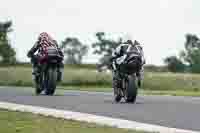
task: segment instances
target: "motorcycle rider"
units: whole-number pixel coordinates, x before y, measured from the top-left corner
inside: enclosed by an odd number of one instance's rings
[[[126,61],[127,53],[132,50],[130,49],[136,50],[134,51],[138,53],[138,55],[135,55],[140,57],[140,61],[138,62],[140,67],[139,69],[140,70],[136,72],[136,76],[138,77],[138,86],[141,87],[141,82],[143,74],[143,66],[145,63],[145,61],[143,49],[139,42],[135,40],[134,42],[130,39],[128,39],[122,43],[113,51],[112,55],[111,60],[113,63],[114,72],[113,73],[113,81],[114,85],[115,85],[119,88],[121,87],[119,80],[121,80],[120,75],[120,73],[118,71],[119,66],[125,62]]]
[[[49,50],[53,49],[57,51],[57,56],[59,57],[60,61],[58,64],[58,76],[57,81],[61,81],[62,79],[62,73],[61,69],[65,68],[64,67],[64,64],[62,62],[64,55],[60,48],[58,46],[57,41],[52,38],[48,33],[44,32],[42,32],[39,36],[37,40],[31,49],[28,51],[27,55],[30,59],[31,57],[31,62],[33,66],[33,73],[31,73],[37,77],[40,71],[40,63],[41,63],[47,59],[49,55],[48,54],[48,50]],[[38,52],[39,53],[35,54],[37,50]]]

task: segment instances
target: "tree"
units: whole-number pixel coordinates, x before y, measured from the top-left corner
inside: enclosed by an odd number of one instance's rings
[[[82,59],[84,55],[86,55],[88,51],[88,47],[87,45],[83,45],[78,39],[78,38],[69,37],[67,38],[63,41],[61,45],[61,49],[63,49],[65,55],[67,56],[65,62],[68,64],[80,64],[82,63]]]
[[[12,27],[12,22],[10,21],[6,21],[8,22],[0,22],[0,54],[1,60],[0,62],[4,64],[12,64],[16,62],[16,53],[14,49],[12,48],[8,39],[8,33],[12,31],[11,25]]]
[[[92,48],[94,48],[94,50],[93,54],[101,55],[102,57],[100,59],[100,63],[104,65],[109,65],[110,63],[108,61],[109,57],[112,55],[112,51],[122,42],[122,40],[120,37],[117,41],[108,39],[105,37],[105,33],[103,32],[98,32],[95,34],[97,38],[97,42],[96,42],[92,44]]]
[[[186,34],[185,49],[185,50],[181,52],[181,57],[189,66],[190,71],[194,73],[200,73],[200,42],[199,38],[195,35],[191,34]]]
[[[171,57],[167,57],[164,61],[167,65],[168,70],[172,72],[184,72],[185,68],[185,66],[180,59],[179,59],[175,56],[169,56]]]

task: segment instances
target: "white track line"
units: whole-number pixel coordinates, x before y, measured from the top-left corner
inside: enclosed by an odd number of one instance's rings
[[[70,119],[80,121],[90,122],[102,125],[105,125],[114,127],[130,129],[148,131],[146,132],[151,132],[170,133],[200,133],[200,132],[173,128],[164,127],[150,124],[141,123],[133,121],[118,119],[107,117],[94,115],[85,113],[75,112],[64,110],[51,109],[49,108],[39,107],[27,105],[17,104],[5,102],[0,102],[0,108],[14,111],[29,112],[36,114],[40,114],[46,116],[52,116],[58,118]]]

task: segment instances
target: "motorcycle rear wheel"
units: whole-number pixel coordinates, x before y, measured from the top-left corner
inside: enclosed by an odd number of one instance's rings
[[[129,77],[128,75],[128,80],[125,82],[126,86],[126,90],[125,97],[124,97],[126,102],[129,103],[135,103],[138,92],[138,87],[136,83],[136,79],[135,75],[130,75]]]
[[[53,95],[55,92],[57,80],[57,70],[53,68],[49,68],[47,72],[47,73],[46,77],[47,75],[46,79],[47,77],[46,81],[47,79],[46,84],[45,94],[48,95]]]

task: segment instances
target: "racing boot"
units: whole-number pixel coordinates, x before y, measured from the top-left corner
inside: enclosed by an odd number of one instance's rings
[[[141,83],[143,79],[143,69],[142,69],[136,73],[136,75],[138,79],[138,87],[141,87],[141,84],[143,83]]]
[[[62,64],[60,64],[57,70],[58,75],[57,78],[57,82],[61,82],[62,80],[62,75],[64,67],[64,66],[63,62]]]
[[[36,76],[36,77],[39,76],[39,66],[35,65],[33,65],[32,74]]]
[[[57,82],[61,82],[62,80],[62,73],[59,69],[58,71]]]

